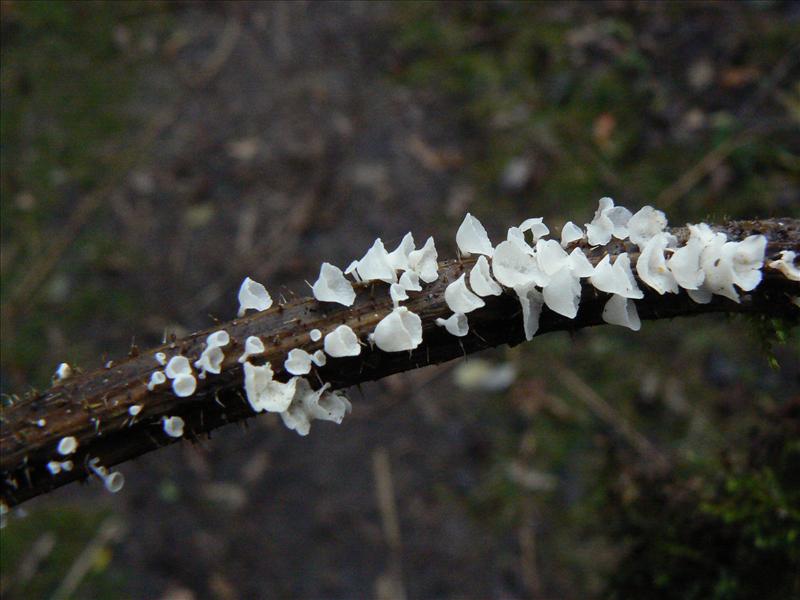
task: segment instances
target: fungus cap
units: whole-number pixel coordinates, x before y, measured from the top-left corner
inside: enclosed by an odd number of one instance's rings
[[[404,287],[398,283],[391,283],[390,286],[390,295],[394,307],[397,307],[402,300],[407,300],[409,297]]]
[[[269,363],[262,366],[256,366],[246,361],[244,365],[244,387],[248,401],[255,412],[267,411],[272,412],[281,412],[287,409],[293,398],[298,377],[293,377],[286,383],[273,380],[273,372]]]
[[[537,262],[540,270],[549,278],[564,268],[569,266],[569,256],[557,241],[539,239],[535,247]]]
[[[793,281],[800,281],[800,269],[795,264],[797,254],[793,251],[780,251],[780,259],[769,261],[768,266],[773,269],[777,270],[784,274],[784,276]]]
[[[311,357],[312,362],[319,367],[321,367],[325,365],[327,361],[326,353],[322,350],[316,350]]]
[[[363,258],[359,260],[356,268],[359,275],[363,281],[379,280],[388,283],[394,283],[396,280],[396,273],[389,260],[389,255],[384,246],[382,240],[378,237]]]
[[[201,379],[205,379],[207,373],[219,374],[221,371],[222,363],[224,359],[224,354],[222,350],[219,346],[208,346],[202,353],[199,359],[193,365],[200,371],[198,377]]]
[[[408,270],[402,273],[399,279],[398,284],[403,287],[406,291],[421,291],[420,278],[416,272]]]
[[[627,224],[629,237],[632,242],[641,248],[652,238],[665,230],[668,222],[664,213],[648,205],[644,207],[631,216]]]
[[[248,277],[246,277],[240,287],[238,295],[240,306],[237,316],[242,317],[247,310],[252,310],[261,311],[269,309],[272,305],[273,301],[263,284],[257,282]]]
[[[422,341],[422,325],[420,317],[405,307],[397,307],[378,323],[373,333],[372,339],[378,348],[386,352],[395,352],[407,350],[412,350],[420,345]]]
[[[154,356],[156,361],[162,366],[166,365],[167,361],[166,353],[162,352],[156,352]]]
[[[129,405],[128,411],[129,415],[136,417],[141,411],[143,407],[141,406],[143,405],[135,404],[130,406]]]
[[[446,319],[441,318],[437,318],[435,322],[438,326],[445,328],[448,333],[457,337],[463,337],[467,335],[469,331],[468,319],[464,313],[455,313]]]
[[[667,266],[680,287],[689,290],[697,290],[702,284],[705,278],[705,273],[701,267],[700,260],[704,247],[704,243],[692,233],[690,237],[685,245],[677,249],[666,262]]]
[[[419,278],[426,283],[430,283],[438,279],[438,256],[433,237],[429,237],[422,248],[414,251],[409,254],[409,270],[417,274]]]
[[[569,267],[576,277],[583,278],[590,277],[594,271],[594,267],[585,255],[581,248],[576,247],[569,255]]]
[[[64,362],[59,364],[54,375],[55,379],[59,381],[65,380],[72,376],[73,372],[71,366],[67,363]]]
[[[670,234],[662,232],[653,234],[643,245],[642,250],[637,261],[636,269],[640,279],[659,294],[672,293],[679,293],[679,288],[675,277],[669,269],[666,261],[665,252],[668,246],[675,243],[675,238]]]
[[[71,455],[76,451],[78,447],[78,443],[77,439],[73,436],[66,436],[61,439],[58,444],[57,449],[58,453],[64,456]]]
[[[481,254],[470,272],[469,278],[469,282],[472,289],[477,296],[485,297],[491,295],[498,296],[502,294],[502,288],[491,275],[490,268],[487,258]]]
[[[230,336],[227,331],[223,330],[219,330],[214,332],[207,336],[206,341],[207,347],[223,347],[229,344],[230,340]]]
[[[456,313],[467,313],[485,306],[485,302],[480,297],[476,295],[468,289],[466,282],[465,274],[463,272],[459,278],[449,284],[446,288],[444,294],[445,301],[450,309]]]
[[[542,293],[545,304],[552,310],[557,313],[569,318],[574,318],[577,314],[582,290],[579,278],[568,268],[563,268],[555,274],[543,288]]]
[[[356,356],[360,354],[361,348],[357,337],[353,330],[347,325],[341,325],[327,334],[324,339],[324,349],[327,354],[332,357],[337,357]]]
[[[530,341],[538,330],[540,317],[544,301],[542,293],[535,289],[534,283],[514,288],[521,305],[523,318],[523,324],[526,340]]]
[[[561,245],[565,248],[570,244],[583,238],[584,234],[582,229],[571,221],[567,221],[562,228],[561,235]]]
[[[197,382],[194,376],[190,374],[180,374],[172,380],[172,389],[176,396],[181,397],[190,397],[196,390]]]
[[[537,218],[528,218],[519,225],[519,230],[524,233],[525,232],[530,231],[533,237],[534,243],[538,241],[540,238],[549,234],[549,229],[543,222],[543,218],[539,217]]]
[[[415,245],[412,233],[408,232],[402,239],[397,248],[388,255],[388,259],[391,266],[396,270],[405,271],[409,269],[409,257],[411,252],[415,250]]]
[[[250,356],[263,353],[266,350],[263,342],[258,336],[248,336],[245,341],[245,352],[239,357],[238,362],[245,363]]]
[[[192,372],[191,366],[188,359],[184,356],[179,355],[171,358],[168,362],[165,368],[165,373],[168,378],[173,379],[181,375],[191,374]]]
[[[536,257],[528,254],[517,242],[508,240],[500,243],[496,248],[492,260],[492,271],[495,278],[499,283],[507,287],[514,288],[532,284],[541,286],[547,283],[547,277],[540,269]]]
[[[329,263],[325,262],[321,265],[319,277],[312,287],[313,294],[316,299],[323,302],[332,302],[341,304],[345,306],[351,306],[354,302],[356,295],[352,285],[344,276],[343,272],[337,267]]]
[[[619,325],[637,332],[641,327],[641,322],[639,318],[635,303],[632,299],[626,298],[614,293],[606,303],[602,315],[603,320],[610,324]]]
[[[591,223],[586,224],[587,239],[590,245],[604,245],[610,242],[612,236],[622,240],[628,235],[627,225],[632,215],[627,208],[614,206],[614,202],[610,197],[605,197],[600,199],[598,208]]]
[[[147,387],[149,391],[153,391],[157,386],[162,384],[166,382],[166,375],[161,371],[156,371],[151,374]]]
[[[312,329],[309,333],[310,339],[315,342],[318,342],[321,338],[322,340],[322,334],[320,330],[315,328],[316,329]]]
[[[183,436],[185,423],[181,417],[177,416],[169,416],[171,417],[164,416],[162,419],[162,426],[164,431],[168,436],[177,438]]]
[[[309,353],[302,349],[293,349],[288,354],[288,356],[284,363],[284,369],[293,375],[303,375],[309,373],[311,370],[312,357]]]
[[[459,249],[463,255],[468,256],[473,253],[478,254],[482,254],[491,257],[493,253],[493,247],[485,229],[478,219],[467,213],[456,234],[456,241]]]

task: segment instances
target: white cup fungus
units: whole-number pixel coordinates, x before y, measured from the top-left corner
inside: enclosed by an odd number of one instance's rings
[[[238,297],[240,306],[236,316],[241,317],[249,310],[263,311],[268,309],[272,306],[273,301],[263,284],[257,282],[248,277],[246,277],[240,287]]]
[[[58,453],[64,456],[71,455],[76,451],[78,447],[78,443],[77,439],[73,436],[66,436],[61,439],[58,444],[57,449]]]
[[[303,375],[309,373],[311,370],[312,356],[304,350],[300,349],[293,349],[288,354],[288,356],[284,363],[284,369],[293,375]]]
[[[468,289],[465,275],[463,272],[457,279],[449,284],[445,290],[444,297],[449,308],[455,313],[463,313],[465,314],[483,307],[485,303],[481,298]]]
[[[464,313],[455,313],[446,319],[441,318],[437,318],[435,322],[438,326],[445,328],[448,333],[457,337],[463,337],[467,335],[469,331],[468,319]]]
[[[183,436],[185,423],[181,417],[177,416],[169,416],[171,417],[164,416],[162,419],[162,426],[164,431],[168,436],[177,438]]]
[[[405,307],[398,307],[393,310],[377,324],[373,334],[373,341],[378,348],[386,352],[394,352],[408,350],[412,350],[420,345],[422,341],[422,326],[420,317]]]
[[[323,302],[332,302],[341,304],[345,306],[352,306],[356,298],[356,294],[351,283],[345,278],[343,272],[337,267],[326,262],[321,265],[319,277],[312,287],[314,298]]]
[[[266,350],[262,340],[256,336],[248,336],[245,341],[245,351],[238,359],[238,363],[245,363],[250,356],[261,354]]]
[[[332,357],[337,357],[356,356],[360,354],[361,348],[356,335],[350,327],[346,325],[341,325],[326,335],[324,339],[324,349],[327,354]]]

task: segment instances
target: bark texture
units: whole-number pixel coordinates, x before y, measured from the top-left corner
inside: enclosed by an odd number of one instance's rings
[[[351,308],[303,297],[247,317],[228,322],[108,364],[99,370],[78,375],[43,392],[14,400],[3,408],[0,424],[0,497],[9,507],[68,483],[89,477],[88,460],[97,457],[103,466],[110,467],[179,440],[164,434],[161,417],[179,415],[186,421],[185,437],[196,441],[219,426],[255,416],[242,392],[242,369],[237,360],[249,335],[262,337],[268,350],[252,362],[270,361],[278,379],[289,379],[282,366],[289,349],[303,348],[310,352],[322,348],[322,340],[312,343],[307,332],[316,327],[324,333],[343,323],[349,325],[363,341],[392,307],[386,283],[373,282],[356,285],[357,299]],[[485,299],[486,307],[469,314],[470,333],[464,338],[455,338],[434,324],[437,318],[450,316],[443,296],[446,286],[474,264],[474,258],[441,262],[439,279],[411,296],[404,304],[423,319],[423,344],[412,352],[387,353],[365,346],[359,357],[331,359],[308,378],[314,387],[329,381],[334,390],[444,361],[503,344],[514,345],[524,340],[520,305],[513,291]],[[741,294],[741,304],[715,295],[710,304],[695,304],[686,293],[659,295],[640,283],[646,297],[636,303],[642,321],[714,312],[749,313],[798,319],[800,311],[792,299],[800,295],[800,283],[789,281],[781,274],[765,267],[763,281],[753,292]],[[197,393],[187,398],[176,397],[168,384],[149,392],[146,385],[153,372],[162,368],[153,357],[160,350],[171,356],[181,353],[194,362],[202,351],[207,334],[222,328],[229,332],[232,341],[224,350],[223,372],[198,381]],[[782,250],[800,251],[800,219],[775,219],[759,221],[736,221],[717,227],[735,241],[752,234],[764,234],[768,239],[767,260]],[[537,335],[603,324],[602,311],[609,296],[584,283],[579,314],[573,320],[544,309]],[[74,470],[53,476],[46,467],[49,460],[62,460],[55,448],[64,436],[74,436],[80,445],[73,456]],[[594,264],[607,253],[629,252],[633,263],[637,259],[636,246],[615,241],[605,247],[585,251]],[[671,230],[683,242],[689,234],[685,227]],[[136,418],[130,416],[127,409],[136,403],[143,408]]]

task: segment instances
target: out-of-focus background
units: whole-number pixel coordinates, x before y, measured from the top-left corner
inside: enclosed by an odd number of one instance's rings
[[[586,223],[604,194],[635,210],[648,202],[666,211],[672,222],[800,215],[800,2],[685,3],[44,2],[2,1],[2,21],[2,391],[5,396],[44,387],[61,360],[86,369],[160,341],[165,331],[183,334],[235,315],[237,286],[246,275],[265,283],[274,295],[306,294],[322,260],[345,266],[380,236],[391,247],[410,229],[418,241],[434,234],[441,257],[454,255],[454,231],[467,210],[480,217],[495,240],[524,217],[543,216],[555,232],[566,219]],[[796,334],[770,319],[703,318],[646,324],[639,334],[613,327],[540,337],[531,343],[413,372],[353,390],[354,412],[341,426],[316,423],[307,439],[283,428],[273,414],[219,430],[208,443],[176,445],[120,467],[128,481],[122,493],[109,496],[96,483],[69,486],[15,510],[0,537],[0,590],[4,599],[59,598],[235,599],[240,598],[785,598],[800,591],[800,357]]]

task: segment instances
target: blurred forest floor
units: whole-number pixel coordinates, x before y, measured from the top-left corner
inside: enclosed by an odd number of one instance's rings
[[[494,239],[527,216],[543,216],[554,231],[567,219],[587,223],[603,194],[634,210],[649,202],[666,211],[672,222],[800,215],[800,2],[684,3],[80,3],[3,1],[2,8],[1,224],[2,342],[1,381],[3,396],[45,386],[61,360],[88,370],[127,352],[132,339],[142,348],[234,316],[237,286],[246,275],[265,283],[274,296],[306,293],[322,260],[345,266],[380,236],[391,247],[410,229],[418,241],[435,234],[441,258],[455,255],[455,230],[467,209],[481,218]],[[612,327],[550,336],[457,363],[392,377],[352,392],[354,413],[339,427],[321,423],[302,439],[268,415],[221,430],[208,443],[176,445],[121,467],[128,484],[114,497],[95,484],[66,487],[15,512],[0,537],[2,598],[201,598],[786,598],[800,591],[800,359],[796,332],[770,320],[708,318],[646,324],[638,334]],[[512,384],[484,389],[498,366],[517,372]]]

